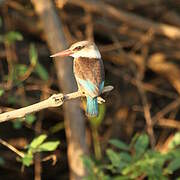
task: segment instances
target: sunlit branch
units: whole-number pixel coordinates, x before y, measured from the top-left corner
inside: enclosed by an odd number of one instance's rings
[[[61,106],[64,102],[69,100],[81,97],[82,97],[86,96],[79,91],[64,95],[62,93],[56,94],[55,94],[51,96],[47,99],[29,106],[7,112],[0,114],[0,123],[3,122],[14,119],[26,117],[25,116],[28,114],[32,113],[48,108]],[[113,88],[113,86],[105,86],[102,93],[108,92],[112,90]],[[98,97],[98,103],[102,103],[106,101],[103,99],[104,98]]]

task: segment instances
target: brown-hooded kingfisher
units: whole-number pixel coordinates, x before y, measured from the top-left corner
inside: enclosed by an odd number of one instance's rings
[[[97,97],[101,94],[104,87],[104,78],[105,78],[103,62],[101,58],[101,55],[97,47],[94,42],[86,41],[80,41],[70,46],[70,48],[68,49],[50,56],[51,57],[62,56],[60,57],[68,56],[72,56],[74,59],[73,67],[74,71],[74,74],[77,82],[78,88],[78,90],[86,96],[87,100],[87,107],[86,112],[87,116],[94,117],[98,116],[98,104]]]

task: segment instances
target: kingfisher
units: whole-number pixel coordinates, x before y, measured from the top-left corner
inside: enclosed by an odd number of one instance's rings
[[[98,115],[98,103],[97,99],[100,94],[101,94],[104,87],[105,75],[103,62],[101,58],[101,55],[95,43],[90,41],[81,41],[71,45],[70,48],[52,55],[49,57],[55,57],[59,56],[62,57],[66,56],[70,56],[74,58],[73,65],[73,70],[75,78],[77,83],[78,89],[81,93],[85,95],[87,100],[86,115],[90,117],[97,117]]]

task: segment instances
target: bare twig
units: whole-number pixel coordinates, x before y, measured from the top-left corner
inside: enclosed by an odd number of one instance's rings
[[[24,157],[24,153],[23,153],[17,149],[13,146],[8,143],[7,142],[0,138],[0,143],[8,148],[12,151],[16,153],[16,154],[22,158]]]
[[[155,143],[155,139],[153,127],[152,119],[151,117],[149,104],[147,99],[143,86],[142,88],[142,84],[140,80],[137,80],[137,87],[139,91],[141,99],[142,99],[143,108],[144,110],[144,114],[147,126],[147,132],[150,138],[151,145],[154,149]]]
[[[43,162],[47,161],[52,160],[52,165],[54,166],[56,164],[57,160],[57,158],[55,154],[52,154],[42,159]]]
[[[70,3],[83,7],[84,9],[88,9],[88,11],[93,12],[99,13],[113,18],[124,22],[129,24],[135,27],[146,31],[152,29],[154,33],[166,36],[167,37],[173,39],[180,38],[180,28],[173,26],[161,23],[157,23],[147,18],[142,17],[132,13],[121,10],[116,8],[111,5],[100,2],[96,3],[90,1],[78,0],[69,0],[68,3]]]
[[[164,128],[169,128],[178,129],[179,131],[180,127],[180,122],[176,120],[172,119],[160,118],[156,124],[157,126],[166,127]]]
[[[152,119],[153,119],[153,124],[155,124],[160,120],[158,119],[162,119],[166,114],[179,107],[180,105],[180,98],[178,98],[172,102],[165,107],[160,111],[154,115]]]
[[[180,72],[179,68],[172,62],[168,62],[165,57],[164,54],[160,53],[156,53],[152,55],[151,55],[148,61],[148,67],[154,71],[155,72],[167,78],[169,81],[179,94],[180,94],[180,79],[179,81]]]
[[[61,106],[65,101],[73,99],[80,97],[81,97],[85,96],[78,91],[68,94],[64,95],[61,93],[52,95],[52,96],[47,99],[35,104],[25,107],[15,110],[14,110],[0,114],[0,123],[3,122],[13,119],[19,118],[23,118],[24,117],[28,114],[42,110],[46,108],[55,107]],[[106,86],[103,91],[103,93],[107,92],[112,90],[114,88],[111,86]],[[104,100],[100,97],[98,97],[100,103],[104,102]]]

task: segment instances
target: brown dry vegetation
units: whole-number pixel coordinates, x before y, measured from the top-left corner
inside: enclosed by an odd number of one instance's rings
[[[52,53],[65,48],[74,42],[86,39],[94,40],[100,49],[105,64],[106,80],[106,85],[114,85],[114,90],[102,96],[106,99],[106,115],[99,129],[99,138],[103,153],[108,145],[109,138],[118,138],[128,143],[130,142],[135,133],[147,132],[150,138],[151,147],[162,152],[166,152],[168,143],[180,128],[180,113],[179,109],[180,105],[180,62],[180,0],[148,0],[144,1],[140,0],[100,0],[96,1],[86,0],[56,0],[54,1],[46,0],[47,6],[40,4],[46,1],[26,0],[0,0],[0,15],[2,18],[2,25],[0,29],[0,35],[4,34],[10,31],[19,31],[24,37],[23,41],[17,42],[13,44],[4,43],[0,44],[0,86],[5,92],[0,98],[0,111],[2,112],[26,106],[47,98],[51,95],[60,91],[67,93],[72,92],[75,87],[74,81],[71,77],[71,59],[68,64],[61,61],[55,62],[55,67],[49,56]],[[19,129],[13,129],[13,122],[0,123],[0,137],[13,146],[21,150],[38,134],[45,133],[49,134],[50,139],[59,139],[61,143],[60,147],[54,153],[57,158],[56,166],[52,166],[51,161],[40,162],[40,155],[35,159],[34,166],[26,169],[21,173],[21,164],[16,161],[16,154],[8,149],[0,145],[0,157],[4,157],[5,165],[0,167],[0,179],[27,179],[40,178],[41,175],[43,179],[68,179],[70,171],[68,167],[75,168],[73,157],[69,149],[67,161],[67,146],[73,150],[72,144],[75,143],[82,153],[87,151],[92,152],[92,139],[88,121],[79,109],[78,102],[72,102],[66,104],[64,108],[52,108],[44,110],[36,114],[36,122],[30,125],[23,121],[23,126]],[[28,55],[29,47],[33,41],[38,51],[39,62],[45,67],[49,74],[47,82],[42,80],[33,73],[33,67],[28,66],[28,71],[18,79],[23,85],[16,85],[10,77],[15,64],[29,64],[29,59]],[[56,133],[51,133],[50,129],[58,124],[62,126]],[[52,13],[43,14],[41,10],[46,7]],[[55,10],[57,13],[60,24],[56,24],[56,20],[54,20]],[[80,176],[71,171],[71,177]],[[62,125],[65,118],[65,129]],[[79,104],[83,109],[83,103]],[[87,137],[85,140],[85,128]],[[84,173],[81,169],[79,173]],[[65,76],[63,73],[65,69]]]

